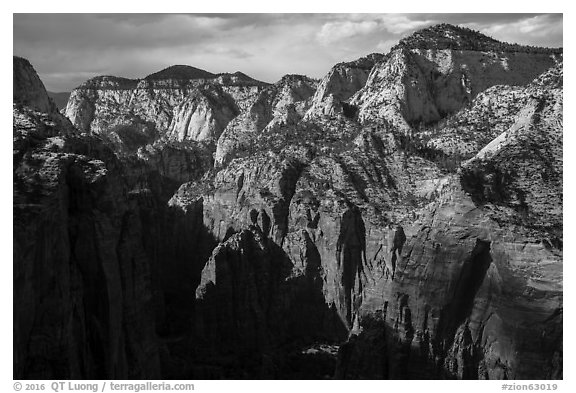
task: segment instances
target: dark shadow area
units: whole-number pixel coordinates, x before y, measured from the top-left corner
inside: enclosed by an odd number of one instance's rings
[[[346,338],[347,331],[334,307],[327,305],[322,291],[323,283],[320,274],[320,256],[314,244],[305,232],[304,271],[295,272],[293,263],[283,249],[270,239],[265,237],[257,225],[252,225],[249,229],[233,235],[219,253],[213,255],[213,264],[209,267],[216,275],[216,285],[210,282],[198,288],[195,323],[196,337],[189,342],[193,344],[185,362],[190,365],[186,378],[201,379],[205,378],[250,379],[325,378],[328,370],[335,362],[335,346]],[[305,366],[313,363],[315,359],[319,361],[315,371]]]
[[[338,273],[338,286],[337,290],[339,302],[339,313],[349,329],[351,329],[356,314],[361,302],[361,295],[366,279],[366,274],[364,270],[366,263],[366,231],[364,222],[359,209],[347,201],[347,209],[343,214],[340,226],[340,231],[336,246],[337,253],[336,257]]]
[[[475,204],[479,206],[483,205],[488,202],[506,205],[514,198],[510,186],[518,175],[503,170],[497,165],[492,162],[483,162],[482,165],[470,166],[462,169],[460,180],[462,186],[471,196]]]
[[[359,110],[360,109],[356,106],[345,102],[342,102],[342,107],[344,116],[349,119],[354,120],[356,120]]]

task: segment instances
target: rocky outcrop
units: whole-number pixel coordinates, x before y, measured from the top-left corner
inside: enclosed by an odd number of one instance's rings
[[[335,311],[352,336],[341,346],[335,376],[339,378],[429,378],[497,379],[510,378],[558,378],[561,372],[561,313],[562,307],[561,244],[553,222],[557,222],[558,210],[542,204],[547,194],[560,193],[557,182],[546,186],[533,177],[539,168],[547,167],[552,179],[557,179],[561,171],[559,136],[561,122],[551,120],[561,118],[561,102],[556,89],[546,98],[530,100],[524,114],[519,115],[526,137],[503,137],[485,147],[489,151],[503,151],[492,155],[484,151],[464,166],[460,175],[447,175],[436,163],[414,153],[401,137],[402,130],[387,122],[382,125],[355,128],[356,137],[340,144],[331,145],[328,138],[322,139],[323,149],[283,150],[275,155],[256,153],[250,158],[236,159],[218,173],[213,195],[228,195],[226,204],[209,210],[226,212],[217,219],[205,221],[208,227],[219,228],[217,238],[224,239],[250,225],[250,210],[265,211],[267,217],[289,197],[288,221],[282,236],[268,238],[282,247],[291,262],[303,254],[296,241],[304,232],[318,254],[324,303]],[[286,158],[296,159],[302,169],[295,173],[294,192],[283,196],[270,187],[279,176],[272,168]],[[521,166],[523,172],[506,177],[497,175],[498,166],[522,160],[524,149],[541,148],[529,155],[534,161]],[[310,139],[314,129],[331,123],[303,122],[289,130],[308,130]],[[518,197],[529,194],[532,215],[523,213]],[[537,345],[525,344],[544,331],[546,338]],[[545,211],[551,216],[539,216],[543,225],[538,226],[535,211]],[[490,194],[490,190],[506,190],[508,198]],[[217,288],[219,281],[205,271],[203,275]],[[534,145],[520,147],[518,140],[527,142],[533,137]],[[521,124],[513,126],[505,135],[515,135]],[[561,202],[551,196],[551,204],[561,209]],[[263,140],[266,131],[262,131],[256,140]],[[554,81],[554,77],[542,76],[543,80]],[[269,149],[270,145],[261,144],[261,150]]]
[[[229,122],[237,115],[239,111],[233,99],[221,90],[215,88],[195,91],[174,108],[174,113],[167,136],[169,138],[177,141],[192,140],[196,141],[217,140],[221,133]]]
[[[464,108],[433,127],[424,130],[422,137],[427,146],[439,150],[448,155],[459,156],[465,159],[471,158],[495,138],[510,128],[518,118],[521,111],[536,97],[541,97],[549,91],[557,96],[562,86],[562,62],[560,64],[551,68],[526,86],[517,86],[499,85],[491,87],[478,95],[469,106]]]
[[[252,223],[250,212],[255,209],[264,212],[261,217],[267,216],[268,223],[264,226],[268,228],[267,236],[274,240],[276,244],[282,245],[287,231],[288,207],[293,194],[297,179],[302,168],[302,163],[294,159],[285,159],[281,156],[270,154],[266,156],[260,155],[251,159],[237,160],[216,175],[212,187],[213,191],[204,197],[205,215],[205,224],[217,239],[224,240],[229,236],[230,232],[236,232],[248,226]]]
[[[214,74],[188,66],[173,66],[138,80],[133,80],[108,76],[97,77],[86,82],[72,92],[66,110],[66,114],[75,126],[83,131],[101,134],[107,134],[116,127],[133,126],[136,122],[152,125],[159,137],[168,135],[175,140],[216,140],[228,121],[238,114],[247,104],[266,84],[255,80],[243,74]]]
[[[239,153],[245,154],[258,149],[255,139],[264,130],[274,131],[280,128],[297,124],[301,119],[310,104],[309,100],[314,92],[316,82],[304,76],[294,75],[286,75],[278,82],[260,93],[249,109],[230,122],[218,140],[215,156],[215,165],[221,166],[229,161]]]
[[[364,87],[350,99],[350,103],[358,108],[358,119],[364,123],[377,123],[381,119],[385,119],[401,129],[404,133],[410,133],[411,126],[435,122],[467,105],[481,92],[494,85],[525,85],[549,68],[555,65],[562,55],[561,50],[533,50],[503,44],[498,45],[492,40],[480,34],[470,36],[469,30],[446,25],[418,32],[402,41],[388,54],[386,59],[373,68]],[[481,49],[487,46],[494,49],[487,51]],[[429,40],[421,38],[430,36]]]
[[[193,181],[201,178],[211,169],[213,162],[209,147],[202,144],[197,144],[192,142],[182,143],[176,143],[164,140],[160,140],[145,146],[138,149],[137,154],[138,163],[142,166],[144,171],[153,171],[158,173],[161,177],[174,182],[173,188],[167,192],[171,197],[176,188],[184,182]]]
[[[42,82],[29,62],[25,59],[14,55],[13,60],[13,102],[29,107],[40,112],[49,113],[53,112],[57,110],[55,104],[49,97]]]
[[[447,187],[439,201],[432,205],[430,214],[415,222],[412,230],[414,234],[407,239],[394,280],[383,275],[367,291],[359,313],[369,320],[365,327],[368,336],[374,327],[370,321],[375,318],[380,321],[377,328],[386,338],[390,368],[384,376],[390,378],[463,378],[467,379],[538,378],[557,378],[562,371],[558,361],[562,354],[560,329],[562,304],[561,287],[561,251],[527,229],[519,230],[513,235],[490,218],[490,209],[477,207],[457,183]],[[353,372],[348,368],[348,377],[366,375],[367,369],[360,365]],[[542,335],[538,345],[528,345],[528,338]],[[361,345],[363,335],[359,334],[349,345]],[[541,353],[537,361],[533,351]],[[372,356],[357,354],[361,358]]]
[[[354,108],[347,107],[344,103],[365,85],[371,70],[375,64],[384,59],[384,55],[375,53],[354,61],[335,65],[329,72],[320,82],[312,100],[312,105],[306,116],[309,118],[327,116],[334,116],[342,113],[348,117],[354,117]]]
[[[563,99],[562,88],[534,91],[526,104],[518,113],[516,122],[506,131],[501,134],[487,145],[474,157],[462,166],[462,184],[478,204],[493,203],[505,209],[510,207],[516,214],[504,211],[494,213],[494,217],[499,221],[509,222],[510,216],[516,222],[529,227],[554,231],[562,227],[562,182],[563,170],[562,149]]]
[[[365,279],[364,267],[366,266],[366,241],[365,226],[359,210],[350,204],[342,216],[340,227],[340,231],[336,245],[336,257],[338,273],[337,289],[338,295],[338,303],[340,307],[340,313],[350,329],[353,321],[354,312],[361,300],[357,298],[363,290],[362,286]]]
[[[371,223],[366,224],[361,212],[371,208],[377,211],[378,206],[365,205],[367,188],[376,188],[376,183],[399,188],[407,175],[402,168],[403,154],[393,145],[385,147],[379,137],[369,131],[356,150],[347,153],[343,162],[334,157],[314,156],[313,152],[297,154],[287,158],[288,151],[279,154],[267,153],[234,160],[217,174],[210,191],[180,188],[184,194],[194,195],[194,192],[203,192],[205,225],[226,247],[216,249],[214,266],[209,263],[203,272],[201,288],[207,292],[217,291],[220,284],[231,288],[246,277],[257,282],[249,287],[265,286],[275,288],[280,284],[270,281],[271,274],[260,274],[255,277],[243,270],[236,270],[234,284],[218,281],[218,266],[228,263],[235,265],[236,257],[230,256],[230,245],[234,244],[234,250],[240,247],[237,236],[245,228],[251,228],[266,239],[263,244],[277,249],[287,266],[299,266],[299,261],[308,260],[307,264],[298,268],[307,278],[310,274],[310,263],[315,262],[314,296],[308,294],[307,299],[318,298],[318,308],[325,311],[312,313],[305,320],[317,328],[318,338],[335,340],[328,333],[335,328],[326,329],[326,320],[337,321],[340,330],[350,329],[358,316],[358,311],[373,261],[367,259],[367,252],[398,253],[395,248],[381,250],[381,231]],[[219,311],[204,311],[197,314],[205,322],[219,317],[226,321],[240,319],[240,323],[257,323],[250,314],[236,312],[233,317],[215,316],[204,318],[204,313],[211,315]],[[409,164],[414,176],[429,176],[430,172],[422,171],[422,160],[410,160]],[[209,309],[220,310],[215,302],[227,297],[213,294]],[[272,339],[282,341],[281,329],[273,329]],[[230,330],[228,325],[218,333],[214,328],[202,328],[218,335]],[[274,302],[282,304],[290,303],[290,298],[273,298]],[[229,350],[229,345],[210,349],[209,353]],[[197,298],[203,305],[205,293],[197,293]],[[310,334],[298,333],[299,340],[305,340]],[[221,339],[214,337],[204,341],[221,343]],[[245,257],[254,262],[264,257],[257,256]],[[281,368],[282,360],[277,358],[272,363]],[[369,174],[353,173],[363,167]],[[273,304],[262,308],[279,307],[277,303]],[[262,264],[266,267],[275,262],[269,261]],[[235,298],[245,299],[245,295],[235,295]],[[254,344],[251,352],[258,352]],[[383,217],[374,217],[375,223]],[[355,204],[362,204],[362,210]],[[283,293],[293,290],[283,289]],[[244,256],[248,251],[239,253]]]
[[[557,66],[538,79],[550,85],[534,95],[520,112],[515,123],[465,164],[458,176],[450,177],[438,192],[438,198],[419,213],[420,217],[407,228],[408,238],[398,259],[394,278],[378,268],[373,272],[374,281],[367,287],[359,313],[359,329],[340,354],[341,377],[356,377],[419,378],[508,379],[559,378],[562,373],[562,242],[561,235],[562,187],[558,180],[562,173],[561,135],[562,129],[562,102]],[[388,356],[381,360],[382,366],[375,370],[367,363],[372,355],[362,355],[362,350],[378,334],[383,334]],[[540,337],[537,344],[532,345],[530,337]]]
[[[154,316],[150,311],[151,293],[149,263],[141,244],[140,223],[135,214],[135,206],[126,196],[126,188],[119,173],[119,165],[113,154],[97,140],[79,138],[70,124],[60,124],[52,119],[52,115],[15,107],[14,116],[14,377],[39,379],[52,378],[71,379],[94,378],[140,378],[159,375],[159,356],[154,330]]]
[[[14,377],[20,379],[32,378],[89,379],[110,378],[121,379],[158,378],[166,373],[161,366],[173,357],[163,340],[182,331],[182,327],[190,324],[190,313],[181,307],[180,298],[192,299],[205,260],[210,254],[213,241],[202,228],[202,209],[181,210],[167,205],[168,200],[181,182],[199,179],[212,164],[211,157],[203,157],[205,150],[156,143],[138,157],[126,157],[112,150],[115,146],[109,139],[81,133],[66,118],[55,112],[44,113],[19,101],[14,104],[13,128],[14,146]],[[15,90],[20,80],[36,80],[38,75],[14,75]],[[28,91],[28,96],[42,96],[42,91]],[[195,244],[205,244],[208,250],[204,251]]]
[[[307,343],[343,340],[347,332],[334,310],[326,304],[322,295],[322,286],[319,256],[306,232],[302,232],[301,259],[296,263],[292,262],[279,246],[269,238],[258,223],[258,217],[264,214],[254,211],[252,224],[249,229],[233,235],[214,250],[202,273],[202,280],[196,292],[196,300],[198,345],[203,346],[199,360],[217,366],[220,373],[229,378],[261,378],[280,377],[278,370],[284,367],[286,353]],[[224,308],[222,299],[229,299]],[[264,228],[267,220],[262,217]]]

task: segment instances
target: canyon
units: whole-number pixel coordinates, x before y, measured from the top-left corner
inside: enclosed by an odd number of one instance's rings
[[[66,108],[59,111],[29,61],[13,58],[14,379],[563,379],[563,50],[506,44],[466,28],[443,24],[422,29],[405,38],[385,54],[376,53],[334,66],[320,81],[303,75],[287,75],[271,85],[239,72],[216,74],[189,66],[173,66],[138,80],[102,75],[79,85],[70,95]]]

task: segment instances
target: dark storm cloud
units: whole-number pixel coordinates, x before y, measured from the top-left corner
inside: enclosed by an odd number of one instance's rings
[[[173,64],[190,64],[212,72],[241,71],[260,79],[273,82],[286,73],[300,73],[319,78],[335,63],[354,59],[372,52],[386,52],[401,38],[420,28],[443,22],[463,25],[479,30],[500,40],[525,44],[548,46],[562,46],[562,15],[546,14],[14,14],[14,54],[28,58],[35,67],[49,90],[63,91],[69,90],[92,76],[107,74],[136,78],[141,77]]]

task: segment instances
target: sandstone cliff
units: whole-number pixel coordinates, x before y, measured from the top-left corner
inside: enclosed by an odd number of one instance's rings
[[[139,378],[159,375],[159,355],[153,327],[154,319],[149,311],[151,299],[150,267],[141,243],[140,225],[135,215],[135,206],[126,195],[127,190],[113,153],[96,138],[81,137],[68,120],[57,114],[52,106],[42,107],[37,100],[28,102],[31,106],[14,105],[14,262],[14,377],[39,379],[50,378]],[[27,97],[46,97],[42,84],[18,85],[22,81],[40,81],[31,66],[26,69],[27,75],[14,75],[14,87],[25,90]],[[14,58],[15,69],[23,60]]]
[[[301,119],[310,105],[310,99],[315,92],[316,82],[304,76],[294,75],[286,75],[280,81],[261,92],[247,110],[243,112],[228,125],[218,140],[215,156],[216,165],[220,166],[231,160],[238,153],[250,151],[254,145],[254,139],[265,129],[276,129],[297,124]]]
[[[498,85],[487,89],[481,93],[467,106],[432,127],[421,129],[419,137],[423,143],[446,154],[469,159],[492,140],[511,127],[517,118],[519,112],[528,105],[531,100],[548,95],[547,91],[557,96],[561,93],[563,64],[560,62],[526,85],[521,86]]]
[[[385,57],[381,54],[374,53],[363,58],[358,59],[354,61],[335,65],[320,82],[312,100],[312,105],[307,114],[307,117],[338,115],[342,110],[342,103],[345,102],[366,84],[369,75],[374,65]]]
[[[244,229],[257,224],[294,262],[309,254],[318,256],[323,298],[328,309],[334,309],[351,336],[340,349],[335,377],[342,378],[544,378],[558,378],[562,372],[562,245],[560,228],[562,163],[561,156],[562,109],[560,51],[518,49],[488,40],[480,50],[451,35],[456,44],[410,45],[408,40],[374,64],[365,86],[358,89],[355,79],[338,78],[342,96],[321,94],[330,83],[321,82],[307,114],[299,123],[278,128],[257,126],[243,136],[252,156],[234,159],[220,170],[210,190],[204,192],[205,224],[220,241],[234,238],[241,249],[244,237],[233,238]],[[468,134],[480,136],[469,149],[435,152],[435,146],[418,145],[413,136],[426,130],[418,123],[438,122],[454,112],[453,118],[469,118]],[[203,305],[210,291],[219,291],[218,266],[232,269],[236,257],[225,258],[219,251],[215,268],[205,269],[197,299]],[[513,92],[501,98],[487,128],[469,113],[487,98],[501,91]],[[257,326],[269,319],[246,312],[232,318]],[[314,110],[316,101],[338,103],[341,110],[324,112]],[[271,107],[263,102],[256,125],[271,121]],[[461,156],[479,153],[456,174]],[[439,138],[450,130],[441,128],[449,121],[436,124]],[[454,159],[457,167],[446,167],[442,159]],[[241,281],[254,273],[239,273]],[[334,80],[334,70],[324,81]],[[267,274],[261,275],[263,282],[270,282]],[[527,344],[536,336],[539,344]],[[256,307],[243,302],[239,307]],[[332,130],[339,138],[331,139]],[[268,341],[259,348],[269,348]]]
[[[526,84],[557,63],[561,56],[561,50],[532,50],[500,43],[479,33],[448,25],[440,25],[423,30],[403,40],[391,50],[387,57],[373,68],[364,87],[349,102],[359,109],[358,119],[364,123],[376,123],[381,119],[385,119],[401,129],[404,133],[410,133],[410,126],[435,122],[467,105],[481,92],[492,86],[499,85],[517,86]]]
[[[163,337],[179,329],[190,317],[170,300],[184,293],[193,295],[196,284],[174,285],[182,278],[198,282],[202,265],[194,260],[207,258],[197,246],[190,247],[190,238],[209,246],[210,241],[196,224],[194,211],[188,214],[167,207],[167,201],[180,183],[201,177],[211,165],[211,158],[204,157],[202,150],[160,143],[150,146],[142,155],[119,159],[113,142],[106,138],[82,133],[52,107],[44,108],[36,102],[47,95],[40,82],[30,86],[29,81],[40,81],[28,62],[14,57],[14,87],[29,101],[15,100],[13,112],[14,200],[14,377],[40,379],[160,378],[163,374],[164,350]]]
[[[42,82],[34,70],[31,64],[25,59],[15,56],[13,59],[13,102],[32,108],[41,112],[53,112],[57,109],[55,105],[48,95]]]
[[[239,111],[247,106],[254,95],[267,85],[240,73],[217,75],[188,66],[173,66],[139,80],[133,80],[108,76],[97,77],[86,82],[72,92],[66,109],[66,114],[75,126],[83,131],[101,134],[106,134],[118,127],[127,127],[136,124],[146,124],[161,136],[167,135],[175,140],[215,141],[225,126]]]

